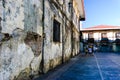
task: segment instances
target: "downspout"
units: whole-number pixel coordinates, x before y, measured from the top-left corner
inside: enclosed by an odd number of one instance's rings
[[[80,37],[81,35],[80,34],[81,30],[80,32],[80,19],[78,19],[79,25],[78,23],[79,33],[79,40],[78,44],[79,42],[78,46],[79,50],[78,54],[80,54],[80,40],[81,42]],[[79,18],[80,18],[80,17],[79,16]]]
[[[71,21],[70,19],[71,23],[71,50],[72,48],[71,53],[71,57],[73,57],[73,20],[72,22],[73,18],[73,0],[71,0],[72,7],[71,10]]]
[[[64,21],[64,14],[62,17],[62,65],[64,62],[64,23],[63,25]],[[62,10],[63,12],[63,9],[65,1],[63,0]]]
[[[42,21],[42,25],[43,29],[42,27],[43,36],[42,49],[42,56],[41,67],[42,73],[46,73],[44,71],[44,40],[45,36],[44,31],[44,24],[45,12],[45,0],[42,0],[43,5],[42,3],[43,10]]]

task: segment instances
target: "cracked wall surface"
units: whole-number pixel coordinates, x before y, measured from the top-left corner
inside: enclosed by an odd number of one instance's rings
[[[6,0],[1,0],[0,4],[1,3],[2,4],[1,7],[2,11],[1,9],[1,15],[0,15],[2,19],[1,23],[2,29],[1,33],[2,32],[3,33],[7,33],[12,34],[12,31],[17,28],[24,29],[24,9],[22,0],[8,0],[10,1]],[[4,2],[4,7],[3,5]]]
[[[33,79],[35,75],[37,75],[42,72],[46,73],[49,70],[54,68],[64,62],[68,60],[72,57],[78,54],[79,50],[79,29],[78,31],[79,23],[74,21],[79,19],[77,18],[75,13],[73,18],[73,14],[69,10],[69,3],[73,0],[43,0],[46,1],[40,0],[0,0],[0,80],[29,80]],[[54,19],[60,23],[60,41],[56,43],[53,39],[53,23]]]
[[[51,3],[51,4],[47,1],[45,1],[45,24],[44,31],[45,35],[44,42],[45,43],[44,46],[44,72],[46,72],[50,69],[52,69],[57,65],[61,63],[61,58],[62,60],[61,56],[62,58],[62,42],[61,44],[62,39],[62,35],[61,35],[62,33],[61,28],[62,30],[62,24],[61,26],[62,22],[61,18],[62,18],[60,11],[57,9],[56,8],[54,5],[54,3]],[[59,23],[60,21],[60,32],[61,30],[60,34],[60,40],[61,38],[60,42],[57,43],[53,42],[53,20],[56,19]],[[53,17],[56,16],[56,18]]]
[[[42,0],[0,0],[0,80],[24,80],[25,77],[22,76],[26,76],[26,78],[30,78],[30,76],[34,76],[35,75],[40,73],[38,72],[41,72],[40,66],[42,58],[42,19],[42,8],[43,10],[41,3],[42,5]]]
[[[20,72],[21,73],[24,69],[28,68],[26,69],[29,69],[29,73],[27,75],[31,76],[30,75],[30,74],[32,75],[39,71],[39,67],[41,60],[41,54],[40,52],[36,53],[34,47],[36,48],[36,49],[39,48],[34,46],[37,46],[39,46],[39,44],[36,45],[36,43],[34,43],[34,39],[32,42],[32,40],[27,43],[29,44],[26,44],[25,39],[26,41],[27,37],[29,37],[25,31],[21,29],[15,29],[13,32],[12,38],[11,38],[7,41],[2,41],[0,48],[0,80],[11,80],[16,79]],[[31,45],[30,47],[30,42],[32,45],[32,46]],[[39,53],[39,55],[37,54]],[[25,74],[24,76],[26,76]]]

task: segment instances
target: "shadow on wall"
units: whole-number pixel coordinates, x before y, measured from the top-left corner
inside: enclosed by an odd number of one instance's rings
[[[102,38],[100,42],[100,46],[99,44],[100,48],[100,51],[103,52],[110,52],[111,48],[110,50],[111,46],[110,48],[110,42],[108,38]]]
[[[111,41],[107,38],[103,38],[99,41],[94,41],[94,39],[83,40],[83,46],[82,44],[83,50],[84,52],[85,50],[83,49],[87,46],[85,45],[88,45],[88,43],[94,43],[94,51],[101,52],[120,52],[120,39],[116,39],[115,41]]]
[[[102,38],[100,41],[95,43],[96,47],[97,46],[99,50],[99,52],[120,52],[120,39],[116,39],[115,41],[111,41],[107,38]],[[98,45],[96,45],[96,44],[97,44]]]
[[[114,49],[112,49],[114,53],[115,52],[120,52],[120,39],[116,39],[115,42],[114,40],[112,45],[114,46],[112,48]]]
[[[0,33],[2,29],[1,22],[2,18],[0,16]]]

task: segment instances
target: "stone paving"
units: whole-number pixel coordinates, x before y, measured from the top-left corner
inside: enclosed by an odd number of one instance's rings
[[[66,63],[59,67],[51,71],[44,75],[42,75],[39,77],[33,80],[120,80],[120,54],[116,53],[95,53],[94,56],[86,55],[88,56],[78,55],[77,57],[73,58],[67,63]]]

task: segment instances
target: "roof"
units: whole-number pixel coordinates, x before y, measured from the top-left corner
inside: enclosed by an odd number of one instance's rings
[[[91,31],[104,30],[113,30],[120,29],[120,26],[116,26],[104,25],[99,25],[97,26],[91,27],[82,29],[81,31]]]

